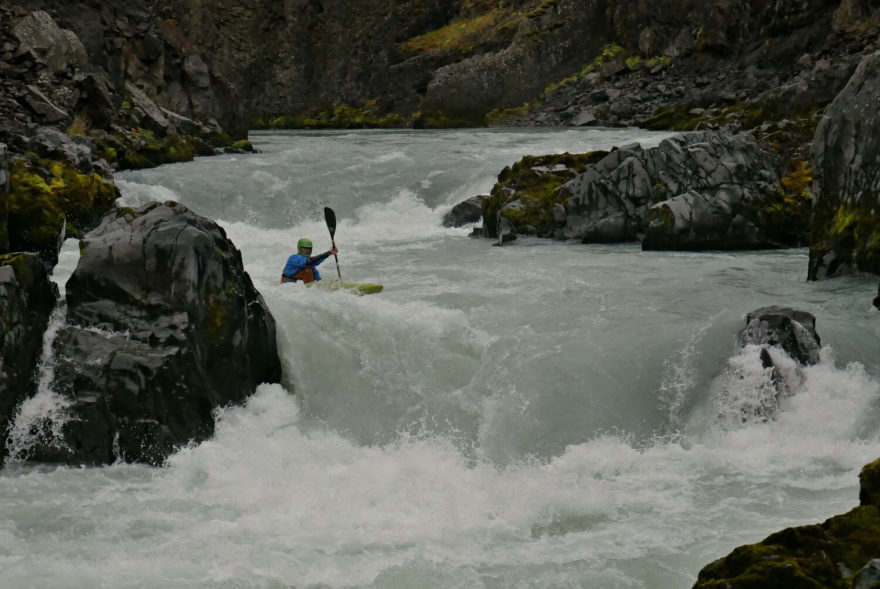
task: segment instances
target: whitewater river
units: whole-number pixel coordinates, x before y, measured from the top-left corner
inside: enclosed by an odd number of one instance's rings
[[[122,464],[94,469],[10,465],[0,473],[0,588],[531,588],[687,588],[701,567],[744,543],[755,542],[786,526],[816,523],[858,505],[858,471],[880,455],[880,315],[870,308],[878,278],[858,277],[807,283],[807,250],[742,253],[643,253],[637,245],[581,245],[526,238],[500,248],[468,236],[472,228],[443,229],[441,219],[454,203],[489,190],[500,170],[526,154],[585,151],[638,141],[653,146],[664,136],[633,130],[574,129],[534,131],[252,133],[259,154],[219,156],[116,177],[126,205],[173,199],[219,222],[242,253],[245,266],[275,316],[285,382],[261,386],[245,406],[219,412],[216,438],[176,453],[162,469]],[[774,420],[755,419],[747,410],[769,394],[770,381],[753,349],[738,350],[735,339],[747,311],[779,303],[814,313],[824,348],[821,363],[812,367]],[[345,280],[385,284],[384,293],[364,297],[279,284],[280,271],[299,237],[311,237],[318,252],[331,245],[321,211],[328,205],[336,209],[340,272]],[[76,242],[68,242],[55,278],[62,282],[76,263]],[[320,267],[326,279],[338,273],[332,258]]]

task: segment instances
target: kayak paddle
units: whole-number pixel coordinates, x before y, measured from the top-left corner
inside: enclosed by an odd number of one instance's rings
[[[336,219],[335,212],[329,207],[325,207],[324,210],[325,221],[329,231],[333,248],[335,248],[335,241]],[[341,280],[341,274],[338,261],[338,257],[334,253],[334,257],[336,264],[337,273],[340,280]]]

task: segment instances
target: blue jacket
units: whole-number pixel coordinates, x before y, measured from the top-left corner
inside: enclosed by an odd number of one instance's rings
[[[313,275],[313,280],[318,281],[322,279],[316,267],[329,257],[329,251],[317,256],[307,257],[298,253],[290,256],[282,272],[282,282],[301,280],[305,282],[311,282]]]

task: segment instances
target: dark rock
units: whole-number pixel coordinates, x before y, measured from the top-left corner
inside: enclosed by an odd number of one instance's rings
[[[777,346],[802,365],[811,365],[818,362],[821,345],[820,338],[815,329],[816,318],[810,313],[786,307],[772,306],[755,310],[746,316],[747,327],[740,333],[739,340],[741,345],[751,344],[765,346]]]
[[[10,189],[10,178],[8,166],[8,151],[7,147],[4,143],[0,143],[0,252],[7,251],[9,246],[8,223],[8,193]]]
[[[876,209],[880,198],[880,154],[880,109],[877,104],[880,93],[880,51],[863,58],[849,82],[828,108],[815,133],[812,148],[812,157],[815,178],[813,184],[814,201],[808,278],[815,280],[853,272],[868,272],[880,274],[880,232],[880,212]]]
[[[482,203],[486,196],[475,196],[455,205],[444,217],[442,223],[444,227],[460,227],[474,223],[479,222],[482,217]]]
[[[565,222],[555,233],[556,238],[580,240],[585,243],[642,240],[643,249],[753,249],[791,245],[788,236],[777,235],[779,224],[763,216],[763,211],[784,198],[779,190],[781,160],[750,134],[723,131],[682,134],[665,140],[656,148],[644,149],[637,144],[617,148],[558,189],[553,200],[564,203],[567,214]],[[810,202],[806,200],[801,204],[807,208]]]
[[[71,396],[73,418],[63,427],[67,450],[39,449],[30,459],[101,465],[118,459],[158,464],[183,444],[208,438],[214,429],[213,410],[245,400],[261,382],[277,382],[280,378],[280,362],[277,354],[274,319],[242,266],[240,255],[219,226],[175,203],[155,204],[139,211],[125,210],[110,214],[83,241],[83,256],[67,284],[68,326],[62,329],[56,341],[58,367],[55,388]]]
[[[878,295],[873,301],[874,306],[879,309],[880,309],[880,286],[878,286]]]
[[[791,527],[773,534],[756,544],[740,546],[728,555],[706,566],[700,571],[694,589],[725,587],[732,589],[791,587],[841,589],[854,588],[865,589],[877,587],[878,572],[877,547],[880,540],[880,474],[880,459],[863,468],[860,477],[860,493],[861,505],[842,515],[835,516],[820,524]]]
[[[859,498],[861,506],[871,506],[880,507],[880,458],[864,467],[860,473],[860,491]]]
[[[83,67],[87,62],[87,56],[85,48],[77,36],[72,31],[61,29],[47,12],[39,10],[31,13],[20,21],[11,31],[19,41],[18,55],[27,54],[53,71],[63,71],[69,66]]]
[[[50,280],[42,262],[37,255],[26,253],[0,255],[0,467],[6,458],[5,440],[20,403],[35,393],[37,366],[41,356],[43,335],[58,297],[57,287]]]

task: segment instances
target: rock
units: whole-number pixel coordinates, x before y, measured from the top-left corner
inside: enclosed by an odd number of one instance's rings
[[[171,123],[152,99],[144,92],[131,82],[126,82],[124,86],[132,106],[131,111],[131,116],[137,125],[154,133],[159,137],[163,137],[169,133],[172,129]]]
[[[740,345],[752,344],[766,346],[777,346],[802,365],[812,365],[818,362],[821,345],[820,338],[815,329],[816,319],[812,314],[786,307],[772,306],[755,310],[746,316],[747,327],[739,334]]]
[[[274,319],[242,266],[240,254],[218,225],[171,201],[135,211],[128,209],[109,214],[83,241],[83,254],[67,285],[67,325],[57,337],[56,391],[70,391],[72,419],[64,425],[65,450],[40,449],[30,459],[79,464],[107,464],[117,459],[158,464],[182,445],[203,440],[213,434],[215,408],[244,401],[261,382],[278,382],[281,375],[276,345]]]
[[[588,126],[597,124],[597,119],[591,110],[584,110],[574,117],[572,119],[570,124],[573,126]]]
[[[854,577],[852,587],[854,589],[880,589],[880,559],[875,559],[868,562]]]
[[[89,139],[84,137],[79,140],[64,133],[53,127],[44,126],[37,129],[30,141],[29,147],[40,156],[48,159],[65,161],[71,164],[75,168],[84,172],[92,171],[93,145]]]
[[[0,467],[6,458],[5,440],[20,403],[35,393],[37,384],[35,378],[38,363],[41,357],[43,335],[58,297],[57,286],[51,282],[42,262],[37,255],[26,253],[0,255]]]
[[[701,133],[694,137],[686,136],[676,141],[665,140],[656,150],[649,152],[645,167],[651,178],[656,178],[654,200],[646,214],[642,213],[637,219],[645,224],[642,246],[646,250],[696,250],[719,249],[724,250],[755,249],[794,246],[788,235],[777,234],[778,224],[762,215],[764,210],[773,210],[772,205],[784,200],[781,191],[781,160],[748,134],[731,135],[722,131]],[[801,207],[809,207],[809,200],[803,200]],[[673,195],[662,201],[663,192]]]
[[[28,84],[27,89],[28,92],[24,98],[29,107],[39,116],[39,118],[47,123],[68,123],[71,119],[69,114],[55,105],[51,100],[36,87]]]
[[[875,163],[880,160],[880,51],[863,58],[849,82],[828,108],[815,133],[812,146],[814,177],[813,187],[814,201],[808,278],[815,280],[855,272],[880,273],[880,212],[876,209],[880,198],[880,168]]]
[[[555,201],[564,202],[568,214],[565,225],[556,231],[555,237],[563,239],[578,239],[586,243],[642,240],[643,249],[753,249],[783,245],[787,238],[776,234],[779,224],[763,216],[762,211],[783,198],[779,190],[781,161],[749,134],[733,134],[727,131],[705,131],[676,136],[665,140],[657,148],[643,149],[637,144],[617,148],[558,189],[554,196]],[[809,201],[804,200],[803,207],[809,207]]]
[[[496,243],[492,245],[501,246],[506,243],[516,240],[517,236],[509,219],[499,213],[496,223],[498,235]]]
[[[87,53],[81,41],[72,31],[61,29],[47,12],[38,9],[22,19],[12,30],[13,34],[19,41],[18,55],[29,54],[37,61],[46,65],[50,70],[55,72],[64,70],[69,67],[81,67],[87,64]]]
[[[488,196],[475,196],[455,205],[444,217],[442,223],[444,227],[460,227],[470,224],[479,222],[482,217],[482,202]]]
[[[860,484],[860,491],[859,497],[861,506],[871,506],[880,507],[880,459],[878,459],[862,468],[859,476]]]
[[[8,194],[10,190],[10,176],[8,166],[8,150],[6,144],[0,142],[0,252],[8,251],[9,245],[8,222]]]
[[[555,197],[556,189],[604,157],[608,152],[596,151],[583,154],[571,154],[567,153],[525,157],[511,167],[507,167],[498,175],[498,182],[494,185],[488,198],[483,201],[484,236],[494,238],[500,237],[498,221],[503,217],[509,222],[511,232],[549,237],[553,236],[560,224],[559,205],[563,202]]]
[[[880,459],[864,468],[860,476],[862,504],[845,514],[835,516],[820,524],[791,527],[770,535],[760,543],[738,547],[728,555],[704,567],[699,573],[694,589],[725,587],[732,589],[790,587],[842,589],[855,588],[864,589],[878,587],[878,570],[877,547],[880,543],[880,509],[876,499],[880,494],[872,495],[874,503],[865,503],[867,486],[876,491],[879,482],[875,472],[880,471]],[[872,474],[866,478],[866,471]]]
[[[876,308],[880,309],[880,286],[878,286],[878,296],[873,300],[873,304]]]

